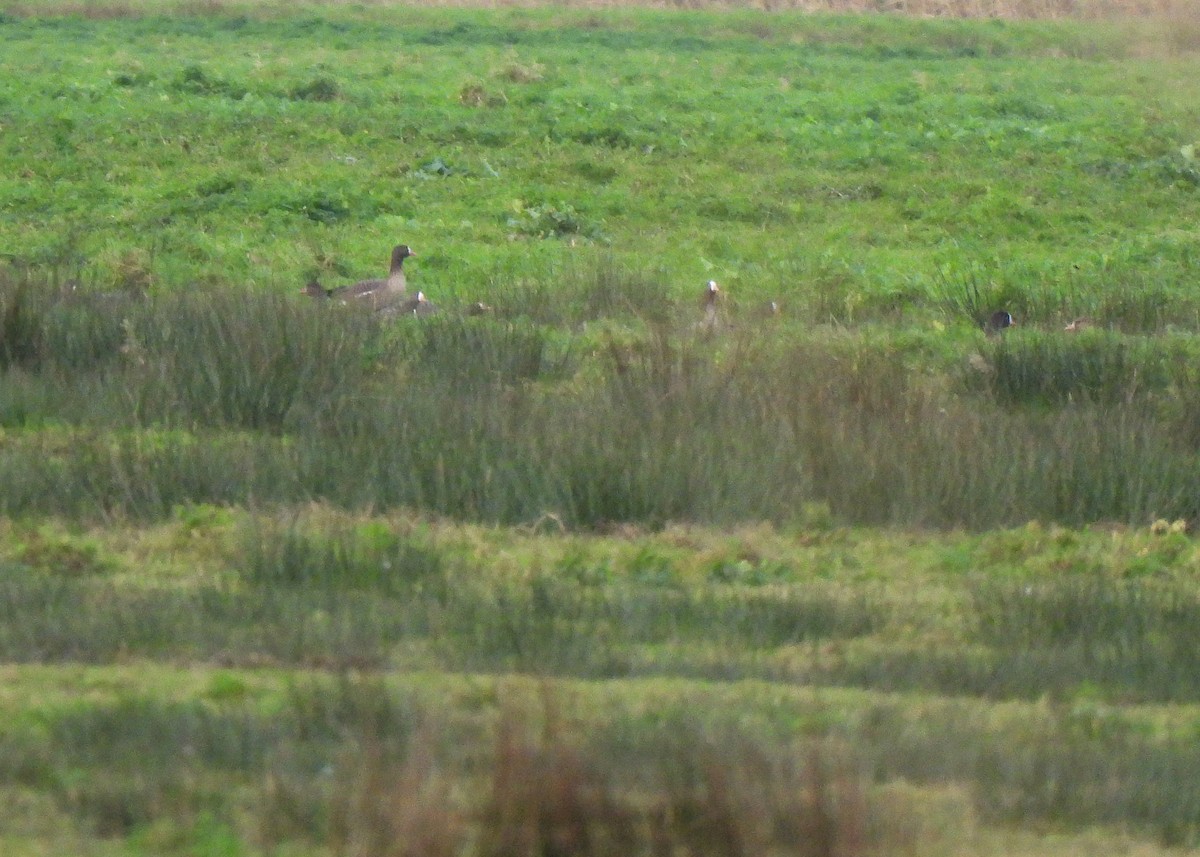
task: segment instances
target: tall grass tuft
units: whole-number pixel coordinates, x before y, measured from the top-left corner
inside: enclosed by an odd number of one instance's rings
[[[664,282],[661,277],[625,267],[608,255],[591,256],[587,261],[572,261],[548,272],[545,277],[534,280],[501,282],[493,285],[487,298],[495,305],[497,317],[529,320],[540,324],[561,327],[576,327],[603,320],[638,320],[652,324],[661,324],[671,319],[678,309],[679,290],[676,285]],[[698,298],[701,284],[697,282],[693,293]]]
[[[1039,712],[1016,723],[981,726],[978,708],[951,706],[930,717],[926,708],[916,715],[894,703],[881,703],[863,714],[862,728],[853,735],[856,753],[874,762],[876,776],[886,780],[899,777],[910,783],[967,782],[974,806],[984,820],[1013,824],[1125,825],[1166,845],[1194,847],[1197,837],[1197,782],[1186,771],[1200,759],[1193,739],[1187,735],[1162,736],[1123,716],[1116,707],[1082,695],[1073,701],[1044,697]]]
[[[556,334],[550,328],[529,323],[522,324],[483,317],[471,318],[444,317],[431,319],[419,325],[406,325],[397,336],[399,349],[411,362],[413,373],[441,379],[447,384],[496,382],[505,384],[566,378],[572,374],[576,360],[565,337]]]
[[[974,595],[980,638],[999,652],[992,679],[992,691],[1004,695],[1036,695],[1050,690],[1066,695],[1081,687],[1104,688],[1123,699],[1176,700],[1196,698],[1200,685],[1192,665],[1200,603],[1188,588],[1177,585],[1156,584],[1150,579],[1123,581],[1074,576],[1046,585],[981,584]]]
[[[366,314],[347,311],[336,318],[323,306],[301,302],[289,296],[220,289],[199,289],[161,297],[148,315],[130,331],[127,348],[137,369],[132,372],[131,403],[141,420],[275,432],[339,406],[343,397],[363,385],[380,338],[377,320]]]
[[[989,379],[993,393],[999,401],[1010,403],[1031,402],[1058,404],[1074,401],[1106,403],[1132,402],[1150,393],[1162,391],[1171,381],[1170,355],[1153,343],[1140,342],[1102,331],[1085,331],[1076,336],[1030,333],[1017,337],[1005,337],[986,351],[993,371]]]
[[[330,531],[306,525],[302,520],[280,521],[256,519],[246,529],[238,553],[241,575],[246,582],[265,587],[287,586],[334,590],[364,589],[386,595],[398,595],[443,573],[443,558],[437,550],[414,537],[402,537],[379,525],[343,526]]]
[[[75,370],[88,369],[117,357],[123,342],[126,319],[138,310],[138,300],[123,292],[79,292],[76,287],[0,269],[0,367],[19,366],[32,370],[44,369]]]
[[[1176,395],[1166,409],[1169,423],[1173,435],[1184,448],[1193,452],[1200,452],[1200,370],[1190,363],[1182,363],[1173,367],[1173,385]]]
[[[381,752],[377,736],[366,736],[363,758],[353,761],[353,772],[346,775],[346,788],[334,797],[330,811],[329,839],[333,842],[333,854],[364,857],[458,857],[470,836],[469,817],[453,803],[453,779],[440,770],[429,748],[415,742],[408,753],[399,759],[396,753]]]
[[[472,852],[488,857],[532,857],[549,854],[601,857],[676,854],[691,857],[740,857],[768,853],[813,857],[848,857],[869,851],[864,827],[866,804],[860,782],[830,765],[825,748],[814,745],[807,754],[785,747],[761,747],[746,739],[719,743],[700,734],[676,741],[666,749],[644,746],[641,755],[615,763],[605,745],[584,740],[548,718],[542,735],[531,734],[528,715],[509,710],[501,716],[492,753],[478,787],[450,789],[446,770],[437,765],[426,745],[413,744],[399,757],[375,753],[355,763],[356,781],[337,798],[334,852],[373,855],[457,854],[471,840]]]
[[[996,310],[1006,310],[1017,313],[1025,304],[1023,297],[1012,287],[1000,281],[994,273],[976,263],[962,267],[938,268],[934,283],[934,301],[948,315],[966,320],[978,327]]]
[[[111,516],[158,520],[169,516],[174,507],[198,502],[229,504],[254,500],[271,501],[301,495],[288,445],[269,438],[247,435],[193,435],[185,432],[153,431],[118,433],[84,430],[61,432],[47,430],[20,436],[0,450],[0,474],[6,489],[0,497],[0,508],[6,515],[46,514],[95,519]]]
[[[0,305],[0,357],[4,365],[25,364],[34,362],[42,356],[44,350],[38,315],[39,308],[34,304],[34,297],[28,282],[17,282],[6,277],[3,282],[3,301]]]

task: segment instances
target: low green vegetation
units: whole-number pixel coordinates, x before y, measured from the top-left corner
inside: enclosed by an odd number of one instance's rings
[[[0,839],[11,853],[51,853],[68,841],[82,853],[389,853],[424,842],[430,853],[507,853],[506,840],[536,854],[540,836],[600,840],[569,854],[650,853],[657,835],[691,854],[752,854],[774,842],[785,853],[970,853],[1021,847],[1021,853],[1088,853],[1067,831],[1119,849],[1118,829],[1171,846],[1195,841],[1197,700],[1194,667],[1197,549],[1180,531],[1079,531],[1033,525],[980,535],[925,536],[835,527],[816,509],[805,527],[716,530],[686,526],[602,536],[459,525],[405,516],[362,516],[316,505],[266,516],[192,505],[155,527],[77,529],[47,522],[7,525],[0,565],[5,730],[0,741],[0,787],[22,810],[0,825]],[[1016,830],[1049,827],[1062,835],[1032,847]]]
[[[1195,23],[983,22],[725,12],[434,9],[388,6],[233,4],[59,6],[72,14],[24,17],[20,3],[3,22],[0,244],[15,264],[55,269],[86,284],[177,289],[208,281],[290,293],[314,274],[333,284],[383,271],[391,245],[402,240],[417,249],[412,278],[434,301],[483,300],[490,288],[547,276],[590,247],[634,270],[652,272],[667,295],[687,295],[713,275],[746,305],[770,298],[812,323],[910,315],[937,301],[940,284],[979,272],[980,286],[1024,320],[1055,324],[1086,313],[1128,329],[1197,325],[1193,224],[1197,218]]]
[[[1195,296],[1200,125],[1194,21],[970,21],[738,11],[237,4],[71,4],[49,0],[0,13],[0,770],[0,853],[7,855],[712,855],[1169,854],[1200,845],[1197,521],[1200,516],[1200,300]],[[312,278],[329,287],[380,274],[395,242],[416,248],[407,276],[440,307],[435,317],[397,319],[297,293]],[[703,282],[716,278],[723,294],[711,319],[700,308]],[[979,323],[1002,307],[1017,326],[989,337]]]

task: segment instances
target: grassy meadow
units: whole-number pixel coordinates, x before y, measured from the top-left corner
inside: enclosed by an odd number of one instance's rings
[[[1200,18],[1180,4],[795,3],[784,9],[430,5],[35,1],[0,3],[0,799],[0,854],[649,857],[1178,854],[1200,848],[1200,548],[1200,159]],[[297,294],[312,279],[329,288],[384,274],[392,244],[412,245],[407,278],[440,307],[436,317],[395,319]],[[1003,307],[1017,326],[988,337],[979,323]],[[700,309],[707,279],[723,289],[712,321]]]

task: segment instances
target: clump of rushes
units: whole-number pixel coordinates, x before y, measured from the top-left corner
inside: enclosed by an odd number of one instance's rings
[[[500,717],[492,753],[473,787],[453,790],[446,771],[432,759],[429,734],[397,756],[373,752],[354,762],[349,787],[340,791],[333,814],[335,847],[369,855],[458,855],[468,841],[482,857],[502,857],[559,854],[581,857],[647,857],[665,853],[698,857],[743,857],[771,853],[808,857],[854,857],[879,844],[868,841],[866,792],[842,754],[818,743],[799,749],[762,746],[735,738],[722,744],[698,734],[667,747],[644,747],[647,755],[618,767],[605,747],[582,739],[559,724],[548,722],[542,735],[531,735],[528,715],[509,711]],[[379,743],[367,740],[365,747],[377,752]]]

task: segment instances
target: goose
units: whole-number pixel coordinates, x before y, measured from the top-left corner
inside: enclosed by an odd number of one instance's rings
[[[324,288],[317,280],[312,280],[307,283],[304,289],[300,290],[300,293],[316,300],[329,300],[333,295],[336,290]]]
[[[721,296],[721,290],[716,280],[709,280],[706,284],[703,299],[704,317],[700,326],[706,330],[712,331],[719,325],[718,310],[718,302]]]
[[[493,307],[483,302],[474,302],[467,307],[466,315],[473,317],[485,315],[493,312]]]
[[[406,277],[402,267],[404,259],[416,255],[407,245],[400,244],[393,247],[389,276],[385,279],[372,279],[364,280],[338,290],[339,296],[354,301],[365,301],[378,308],[386,304],[403,299],[406,295]]]
[[[435,305],[427,299],[422,291],[418,291],[415,297],[407,300],[400,304],[397,309],[398,313],[406,316],[411,315],[419,317],[430,315],[437,312]]]
[[[1017,325],[1009,312],[1004,310],[997,310],[990,315],[982,325],[984,332],[989,336],[994,336],[999,335],[1004,329]]]
[[[1094,322],[1089,318],[1085,317],[1081,317],[1073,320],[1064,327],[1064,332],[1077,332],[1094,326]]]

